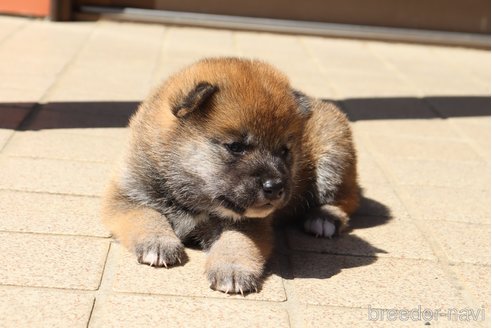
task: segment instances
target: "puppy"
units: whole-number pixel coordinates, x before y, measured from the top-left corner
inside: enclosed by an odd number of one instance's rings
[[[147,99],[142,103],[130,122],[130,136],[129,151],[121,168],[111,181],[103,200],[102,220],[122,244],[136,255],[139,262],[153,266],[170,266],[180,263],[184,256],[184,244],[196,243],[208,252],[205,271],[211,288],[228,293],[242,293],[257,290],[261,282],[264,265],[272,251],[272,220],[302,219],[306,231],[317,236],[330,237],[346,227],[351,214],[358,206],[359,190],[356,180],[356,159],[349,126],[346,118],[333,103],[322,102],[292,89],[286,76],[267,64],[259,61],[230,58],[205,59],[172,76]]]

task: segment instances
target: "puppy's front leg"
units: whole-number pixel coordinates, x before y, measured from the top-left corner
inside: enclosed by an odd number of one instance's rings
[[[218,290],[227,293],[242,293],[257,290],[261,282],[263,275],[264,266],[270,255],[272,250],[273,234],[269,219],[258,219],[258,220],[242,223],[240,227],[224,230],[219,238],[212,246],[209,251],[205,270],[208,280],[212,289]]]
[[[119,189],[113,183],[104,197],[102,211],[102,218],[103,222],[109,229],[121,244],[136,254],[138,262],[154,266],[166,267],[180,262],[185,256],[183,244],[174,232],[168,220],[165,216],[153,209],[145,206],[137,205],[129,201],[124,197]]]

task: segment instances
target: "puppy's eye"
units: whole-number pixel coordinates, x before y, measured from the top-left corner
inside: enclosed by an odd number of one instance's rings
[[[288,146],[287,147],[286,145],[282,147],[280,151],[280,155],[283,157],[285,157],[289,154],[290,150]]]
[[[234,143],[225,144],[225,146],[229,152],[230,152],[237,155],[242,154],[244,153],[246,149],[246,145],[240,142],[232,142]]]

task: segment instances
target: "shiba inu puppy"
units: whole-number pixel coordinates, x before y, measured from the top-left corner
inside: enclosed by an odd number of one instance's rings
[[[180,263],[185,255],[184,244],[195,243],[207,251],[206,276],[212,288],[228,293],[242,293],[257,290],[261,282],[264,266],[272,251],[272,220],[294,219],[302,220],[306,231],[317,236],[330,237],[346,227],[351,214],[358,206],[359,190],[356,179],[356,159],[350,129],[346,118],[333,103],[319,101],[293,89],[286,76],[268,64],[259,61],[230,58],[215,58],[200,61],[172,76],[142,103],[130,123],[131,136],[127,155],[124,162],[109,184],[103,200],[102,218],[105,224],[125,247],[136,254],[138,261],[153,266],[170,266]]]

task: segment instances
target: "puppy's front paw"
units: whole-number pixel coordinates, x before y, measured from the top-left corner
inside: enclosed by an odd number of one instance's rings
[[[138,242],[135,247],[135,252],[139,263],[147,264],[151,266],[162,267],[167,267],[177,263],[181,263],[185,256],[184,247],[179,239],[166,236],[155,235],[155,236],[148,237],[143,240]]]
[[[257,292],[260,281],[261,273],[257,271],[240,264],[230,263],[217,263],[217,264],[210,266],[206,273],[209,282],[212,289],[228,293],[241,293],[244,297],[244,293],[255,291]]]

